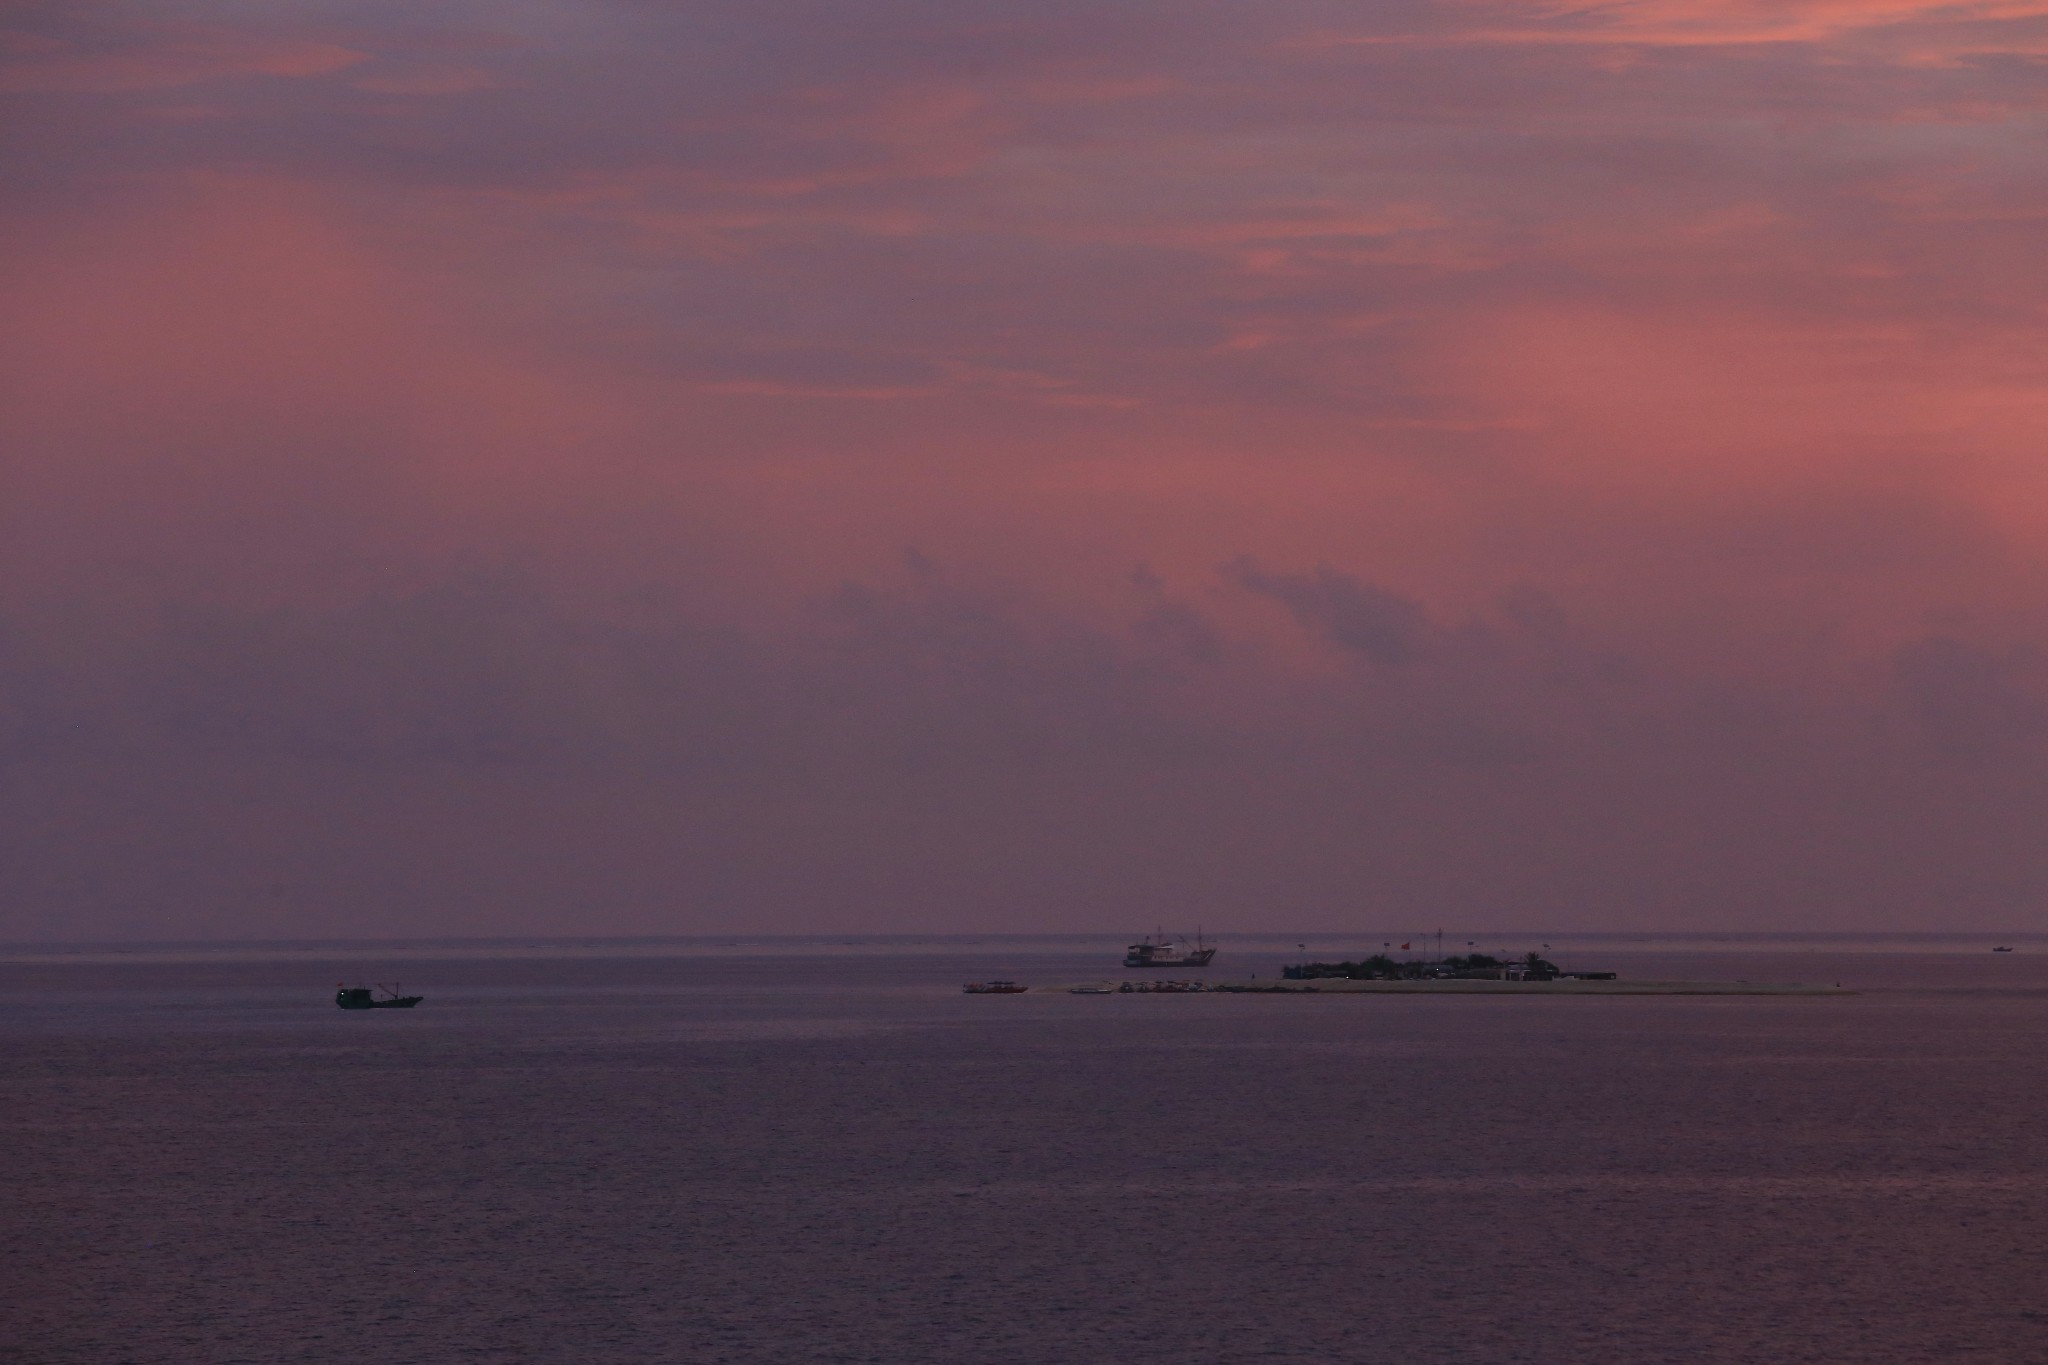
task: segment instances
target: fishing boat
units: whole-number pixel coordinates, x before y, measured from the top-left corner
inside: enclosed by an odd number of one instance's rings
[[[1026,992],[1029,987],[1009,980],[992,980],[990,981],[969,983],[963,986],[963,992],[970,994],[1013,994]]]
[[[345,1010],[386,1009],[395,1008],[411,1009],[420,1004],[424,997],[419,995],[402,995],[396,984],[388,988],[381,988],[386,993],[379,998],[370,987],[340,987],[335,998],[336,1005]]]
[[[1995,953],[2010,953],[2015,950],[2009,946],[1994,946],[1991,951]]]
[[[1107,994],[1116,993],[1116,988],[1105,982],[1088,982],[1071,987],[1069,993],[1080,994]]]
[[[1128,968],[1173,967],[1203,967],[1208,965],[1218,951],[1216,946],[1206,944],[1199,932],[1191,944],[1185,937],[1170,939],[1160,932],[1128,947],[1123,965]]]

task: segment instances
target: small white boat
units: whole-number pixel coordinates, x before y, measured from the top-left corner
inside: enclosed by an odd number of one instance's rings
[[[1070,993],[1079,994],[1115,994],[1117,989],[1106,982],[1089,982],[1080,984],[1070,988]]]

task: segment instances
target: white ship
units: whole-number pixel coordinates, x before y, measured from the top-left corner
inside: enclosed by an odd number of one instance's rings
[[[1169,939],[1161,932],[1129,946],[1123,965],[1127,968],[1174,967],[1202,967],[1208,965],[1218,950],[1216,946],[1206,944],[1199,933],[1192,944],[1185,938]]]

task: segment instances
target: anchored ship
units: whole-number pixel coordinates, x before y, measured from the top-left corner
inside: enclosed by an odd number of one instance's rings
[[[1163,933],[1158,933],[1128,947],[1123,966],[1127,968],[1170,967],[1202,967],[1208,965],[1218,951],[1216,946],[1206,944],[1199,932],[1192,944],[1184,937],[1169,940]]]
[[[423,996],[399,994],[398,986],[384,987],[385,995],[379,999],[369,987],[343,987],[338,990],[335,1000],[336,1005],[345,1010],[379,1009],[384,1008],[414,1008],[422,1001]]]

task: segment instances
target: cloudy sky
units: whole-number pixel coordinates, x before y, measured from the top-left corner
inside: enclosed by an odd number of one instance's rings
[[[1044,0],[0,0],[0,938],[268,935],[1424,927],[2048,930],[2048,0]]]

